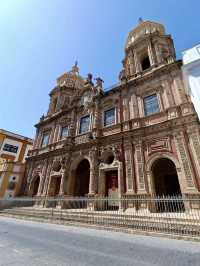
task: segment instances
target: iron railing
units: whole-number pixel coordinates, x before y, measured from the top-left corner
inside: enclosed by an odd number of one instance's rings
[[[11,215],[25,218],[49,220],[65,224],[94,225],[106,229],[111,228],[115,230],[128,231],[154,232],[174,235],[195,237],[200,239],[200,198],[186,198],[174,196],[166,197],[157,197],[135,196],[136,197],[122,198],[88,197],[78,198],[70,197],[48,198],[43,197],[25,198],[22,197],[3,200],[0,200],[0,215]]]

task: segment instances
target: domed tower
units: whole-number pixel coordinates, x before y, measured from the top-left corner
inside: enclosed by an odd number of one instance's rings
[[[71,101],[74,96],[78,95],[79,92],[84,85],[84,81],[82,77],[79,74],[79,69],[76,62],[71,71],[67,72],[63,74],[58,78],[57,79],[57,84],[55,88],[50,92],[50,102],[48,111],[48,115],[51,115],[57,112],[70,106]]]
[[[176,56],[172,38],[165,33],[165,29],[163,25],[155,22],[148,21],[144,21],[140,18],[139,24],[136,28],[129,32],[128,37],[126,41],[125,48],[125,59],[123,60],[123,64],[124,68],[120,76],[120,79],[126,78],[127,79],[136,76],[143,71],[147,71],[162,64],[166,64],[175,61]]]

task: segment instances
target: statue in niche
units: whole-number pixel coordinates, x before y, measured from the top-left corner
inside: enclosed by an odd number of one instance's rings
[[[119,161],[122,161],[122,155],[121,148],[117,147],[114,147],[113,151],[115,159]]]

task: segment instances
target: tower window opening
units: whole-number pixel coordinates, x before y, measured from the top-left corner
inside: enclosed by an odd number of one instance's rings
[[[150,68],[151,64],[150,63],[149,56],[148,55],[144,57],[141,62],[142,69],[143,71],[149,68]]]

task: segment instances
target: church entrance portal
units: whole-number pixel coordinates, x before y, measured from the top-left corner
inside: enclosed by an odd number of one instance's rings
[[[120,207],[119,206],[118,195],[119,191],[118,190],[118,171],[117,170],[113,170],[105,172],[106,182],[106,188],[105,193],[106,191],[106,197],[108,197],[108,209],[111,208],[111,209]]]
[[[181,195],[181,191],[180,187],[177,173],[176,168],[173,162],[170,160],[166,158],[163,158],[156,160],[152,167],[153,179],[154,187],[156,196],[161,197],[167,197],[172,198],[173,196],[176,197],[180,197]],[[165,201],[157,203],[157,210],[162,211],[160,212],[167,211],[182,211],[184,210],[184,206],[182,201],[172,202],[172,200]]]
[[[90,172],[90,165],[88,160],[87,159],[83,159],[79,164],[76,170],[75,175],[75,181],[74,196],[81,197],[82,197],[86,196],[89,192],[89,188]]]

